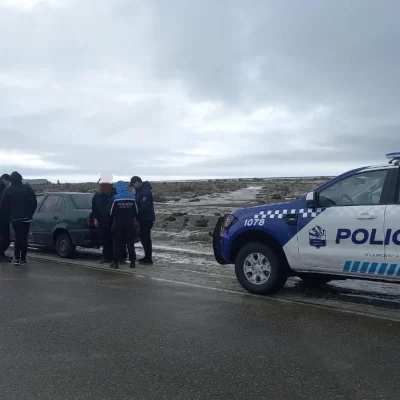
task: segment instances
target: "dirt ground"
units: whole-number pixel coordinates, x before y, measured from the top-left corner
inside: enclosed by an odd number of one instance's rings
[[[189,184],[183,183],[169,184],[164,187],[173,188],[172,192],[180,192],[180,198],[171,198],[168,193],[161,193],[168,201],[161,202],[156,204],[157,220],[155,226],[155,230],[162,233],[164,240],[169,237],[173,240],[192,243],[199,242],[211,242],[212,233],[219,216],[239,208],[292,200],[299,197],[325,182],[329,178],[293,178],[291,179],[260,179],[213,182],[194,182]],[[160,187],[155,185],[155,190],[161,190],[164,186],[163,183]],[[189,186],[192,190],[186,190]]]

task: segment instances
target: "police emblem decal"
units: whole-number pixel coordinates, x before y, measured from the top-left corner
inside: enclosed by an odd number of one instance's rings
[[[315,227],[309,230],[309,242],[310,246],[316,247],[317,249],[321,247],[325,247],[326,245],[326,230],[323,229],[319,226],[315,226]]]

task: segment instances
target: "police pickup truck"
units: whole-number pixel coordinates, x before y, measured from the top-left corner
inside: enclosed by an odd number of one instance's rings
[[[290,276],[297,276],[309,283],[320,284],[339,279],[365,279],[400,283],[400,152],[386,154],[389,161],[387,165],[363,167],[344,173],[294,201],[241,209],[220,218],[214,232],[213,242],[215,259],[221,264],[234,264],[237,279],[247,291],[257,294],[269,294],[279,291]]]

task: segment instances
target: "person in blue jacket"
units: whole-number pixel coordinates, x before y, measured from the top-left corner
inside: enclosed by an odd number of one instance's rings
[[[126,183],[120,180],[116,185],[116,190],[117,194],[113,196],[110,208],[110,215],[112,219],[111,229],[113,238],[113,261],[110,267],[116,269],[118,267],[120,256],[121,246],[127,245],[130,262],[130,268],[135,268],[136,255],[134,246],[135,230],[135,220],[138,215],[137,207],[134,195],[128,191],[128,187]]]

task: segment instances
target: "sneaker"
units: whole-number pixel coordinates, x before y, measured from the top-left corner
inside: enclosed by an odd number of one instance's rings
[[[12,261],[12,257],[4,256],[2,257],[0,257],[0,262],[7,262],[7,263]]]
[[[13,264],[16,266],[19,266],[20,264],[20,259],[18,259],[14,258]]]
[[[20,265],[26,265],[27,263],[28,262],[24,259],[21,259],[20,261]]]
[[[131,261],[130,264],[130,268],[135,268],[136,267],[135,262],[136,261]]]
[[[118,264],[114,262],[113,261],[110,265],[110,268],[114,269],[118,269]]]

